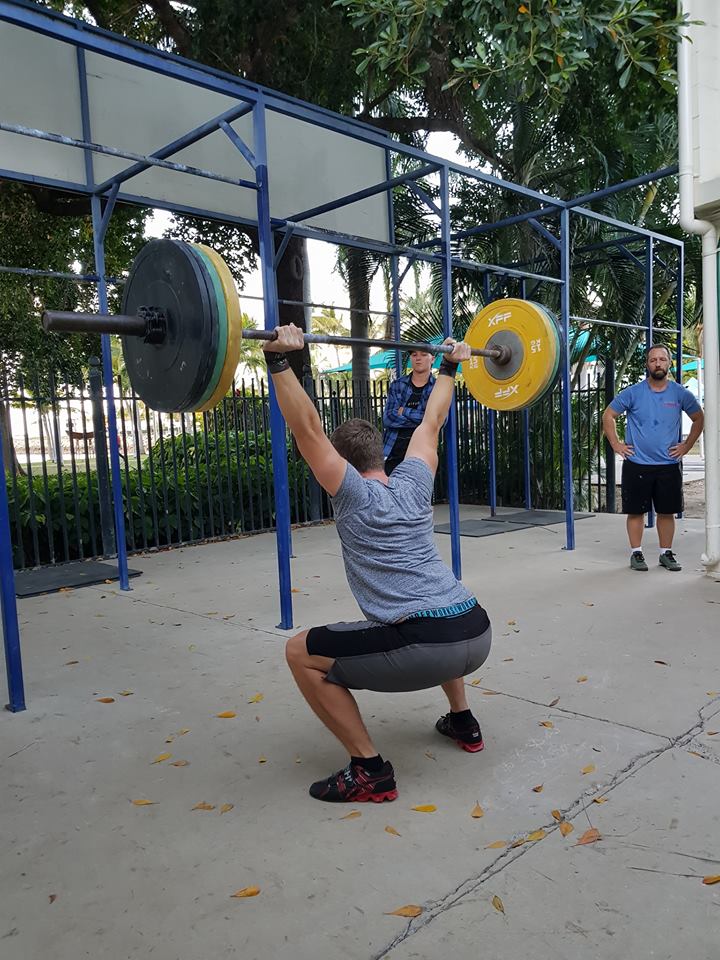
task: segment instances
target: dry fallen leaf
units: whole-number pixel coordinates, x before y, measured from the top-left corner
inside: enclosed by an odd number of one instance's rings
[[[471,685],[474,686],[479,686],[481,682],[481,679],[477,679],[472,681],[471,680]]]
[[[119,691],[119,695],[125,697],[132,696],[134,692],[129,690],[125,690],[120,692]]]
[[[476,819],[480,818],[484,816],[484,812],[481,806],[477,802],[475,806],[471,812],[471,817]]]
[[[579,839],[575,845],[584,845],[593,843],[601,839],[601,836],[597,828],[589,828]]]
[[[655,660],[654,663],[660,665],[670,666],[670,665],[667,661],[661,660]]]
[[[239,890],[230,896],[233,898],[248,898],[257,896],[261,892],[259,887],[255,886],[249,886]]]
[[[172,735],[167,738],[166,737],[165,743],[169,744],[173,742],[175,738],[174,735]]]
[[[219,811],[220,815],[229,812],[234,808],[234,804],[226,803],[221,806]]]
[[[363,815],[359,810],[354,810],[339,818],[341,820],[350,820],[359,818]]]
[[[514,658],[512,657],[505,657],[507,658],[503,658],[503,662],[510,662],[514,660]]]
[[[602,804],[607,802],[609,798],[605,797],[598,797],[593,799],[593,802],[597,804]]]
[[[485,849],[499,849],[507,847],[507,842],[503,840],[498,840],[486,846]]]
[[[557,821],[562,821],[562,815],[559,810],[555,809],[554,808],[551,812],[552,817]]]
[[[385,832],[391,835],[395,836],[400,837],[401,835],[395,828],[389,825],[388,825],[384,828]]]
[[[503,902],[496,894],[492,899],[491,903],[495,909],[505,915],[505,910]]]
[[[258,693],[252,697],[247,701],[249,704],[258,703],[264,699],[264,695],[262,693]]]
[[[707,696],[714,697],[720,695],[720,691],[709,691],[705,693]]]
[[[499,691],[489,690],[484,690],[482,691],[483,695],[499,695]]]
[[[172,762],[170,765],[174,767],[184,767],[189,765],[189,761],[185,760],[179,760]]]
[[[712,876],[707,876],[703,878],[703,884],[708,885],[712,885],[720,883],[720,875],[710,875]]]
[[[156,802],[151,800],[143,799],[136,799],[131,801],[133,805],[140,806],[154,805]]]
[[[184,735],[190,732],[190,728],[182,728],[178,733],[177,735],[180,736]]]
[[[551,721],[543,721],[538,723],[539,726],[549,729],[553,729],[555,724]]]
[[[533,842],[538,841],[543,839],[547,835],[543,829],[539,829],[529,834],[527,838],[527,842]]]
[[[557,697],[551,701],[548,705],[548,707],[552,707],[556,706],[559,702],[560,697]]]
[[[167,760],[171,757],[171,753],[162,753],[155,758],[151,763],[151,765],[161,763]]]
[[[422,914],[423,910],[420,906],[411,904],[409,905],[403,906],[393,911],[385,913],[385,915],[396,916],[406,918],[415,918]]]
[[[222,719],[228,719],[235,718],[237,715],[235,711],[223,711],[215,716]]]
[[[565,821],[561,821],[559,825],[559,829],[563,837],[565,837],[572,833],[574,829],[573,825]]]
[[[579,683],[585,682],[589,679],[586,675],[581,675],[583,676],[578,677],[576,682]]]
[[[49,903],[51,904],[55,902],[57,898],[57,894],[50,894],[48,897]]]
[[[429,813],[435,812],[438,808],[432,804],[428,804],[426,805],[421,805],[413,806],[411,809],[416,812]]]
[[[229,615],[226,615],[221,618],[225,621],[227,621],[235,617],[236,615],[237,614],[233,614]]]
[[[104,703],[102,704],[107,704],[114,703],[116,700],[112,697],[100,697],[102,698],[97,698],[97,702]]]
[[[291,588],[291,593],[299,593],[302,591],[298,588]]]
[[[261,764],[267,763],[267,758],[263,755],[261,755],[258,759],[258,763]]]
[[[713,730],[711,731],[706,731],[706,735],[709,736],[713,736],[717,735],[720,731]]]
[[[589,774],[595,771],[596,770],[596,766],[594,764],[590,764],[581,769],[581,774],[585,775]]]
[[[72,660],[65,663],[66,666],[75,665],[79,664],[79,661],[77,660]]]
[[[692,750],[690,750],[687,752],[691,755],[702,758],[704,759],[703,755],[700,752]]]
[[[202,801],[194,806],[192,809],[193,810],[211,811],[215,809],[215,805]]]
[[[507,624],[512,626],[516,625],[517,621],[514,619],[512,619],[507,621]]]
[[[427,750],[426,752],[425,750],[425,755],[428,759],[435,760],[436,758],[434,754],[429,750]]]
[[[589,607],[590,607],[594,606],[594,602],[587,601],[583,601],[583,604]]]
[[[533,792],[538,793],[542,792],[544,784],[535,785],[532,789]]]

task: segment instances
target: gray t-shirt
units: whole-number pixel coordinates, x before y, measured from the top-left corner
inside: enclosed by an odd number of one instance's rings
[[[433,537],[433,518],[431,502],[434,483],[433,474],[425,462],[414,457],[404,460],[393,472],[386,485],[378,480],[364,478],[349,463],[340,487],[332,501],[338,534],[340,538],[348,584],[366,619],[387,623],[397,622],[421,611],[452,606],[472,598],[472,594],[461,584],[440,558]]]

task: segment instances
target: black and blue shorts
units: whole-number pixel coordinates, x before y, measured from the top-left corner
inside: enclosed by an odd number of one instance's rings
[[[356,622],[336,623],[309,629],[306,641],[308,654],[334,659],[334,663],[327,675],[327,680],[350,689],[364,689],[382,692],[404,692],[430,688],[471,673],[480,667],[489,655],[492,633],[487,613],[478,603],[459,615],[439,617],[416,615],[398,623],[389,624],[365,620]]]

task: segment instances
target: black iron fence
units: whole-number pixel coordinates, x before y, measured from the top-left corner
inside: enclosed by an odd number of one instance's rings
[[[214,411],[201,414],[166,414],[149,410],[118,380],[114,389],[118,428],[117,437],[108,436],[103,409],[104,397],[98,365],[91,365],[89,383],[82,391],[54,381],[45,386],[19,379],[14,390],[0,384],[0,403],[5,413],[0,422],[9,455],[6,476],[15,565],[23,568],[112,554],[115,550],[109,474],[109,444],[118,444],[122,473],[122,492],[128,550],[141,551],[268,530],[274,527],[273,475],[267,386],[241,381]],[[496,488],[498,505],[525,505],[525,456],[529,449],[531,502],[535,508],[563,508],[560,396],[557,390],[530,410],[527,431],[522,412],[498,414],[495,421]],[[572,393],[575,495],[577,508],[604,509],[607,498],[599,426],[604,403],[600,388],[587,382]],[[460,502],[488,503],[490,494],[490,449],[489,412],[475,401],[463,385],[458,387],[455,399],[458,422],[458,461]],[[354,390],[350,381],[320,381],[313,386],[314,400],[326,430],[331,430],[350,416],[362,416],[381,425],[387,382],[374,381]],[[314,481],[289,435],[287,439],[291,517],[293,523],[317,522],[332,515],[327,497]],[[436,501],[447,499],[443,448],[436,486]]]

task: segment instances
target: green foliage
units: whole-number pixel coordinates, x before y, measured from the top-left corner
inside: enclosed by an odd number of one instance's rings
[[[374,70],[381,74],[396,74],[412,82],[424,81],[442,44],[448,46],[452,70],[444,84],[445,90],[466,83],[478,99],[485,97],[494,78],[520,90],[522,99],[529,99],[538,93],[564,97],[582,75],[590,71],[599,58],[613,58],[621,90],[627,86],[633,70],[642,69],[662,83],[671,86],[675,73],[668,54],[682,20],[668,10],[668,4],[638,0],[527,0],[523,3],[510,0],[336,0],[347,11],[352,23],[376,38],[355,53],[363,58],[356,67],[361,74]]]
[[[140,470],[130,469],[123,474],[123,503],[129,549],[160,547],[190,541],[269,529],[274,525],[271,446],[269,434],[224,432],[182,435],[156,442]],[[34,555],[34,536],[38,537],[39,563],[65,559],[64,538],[68,537],[68,559],[93,556],[92,528],[99,543],[100,519],[97,473],[88,474],[48,476],[6,478],[16,566],[32,566]],[[294,457],[288,442],[290,490],[298,490],[298,504],[291,496],[291,523],[306,519],[303,511],[308,470],[304,462]]]

